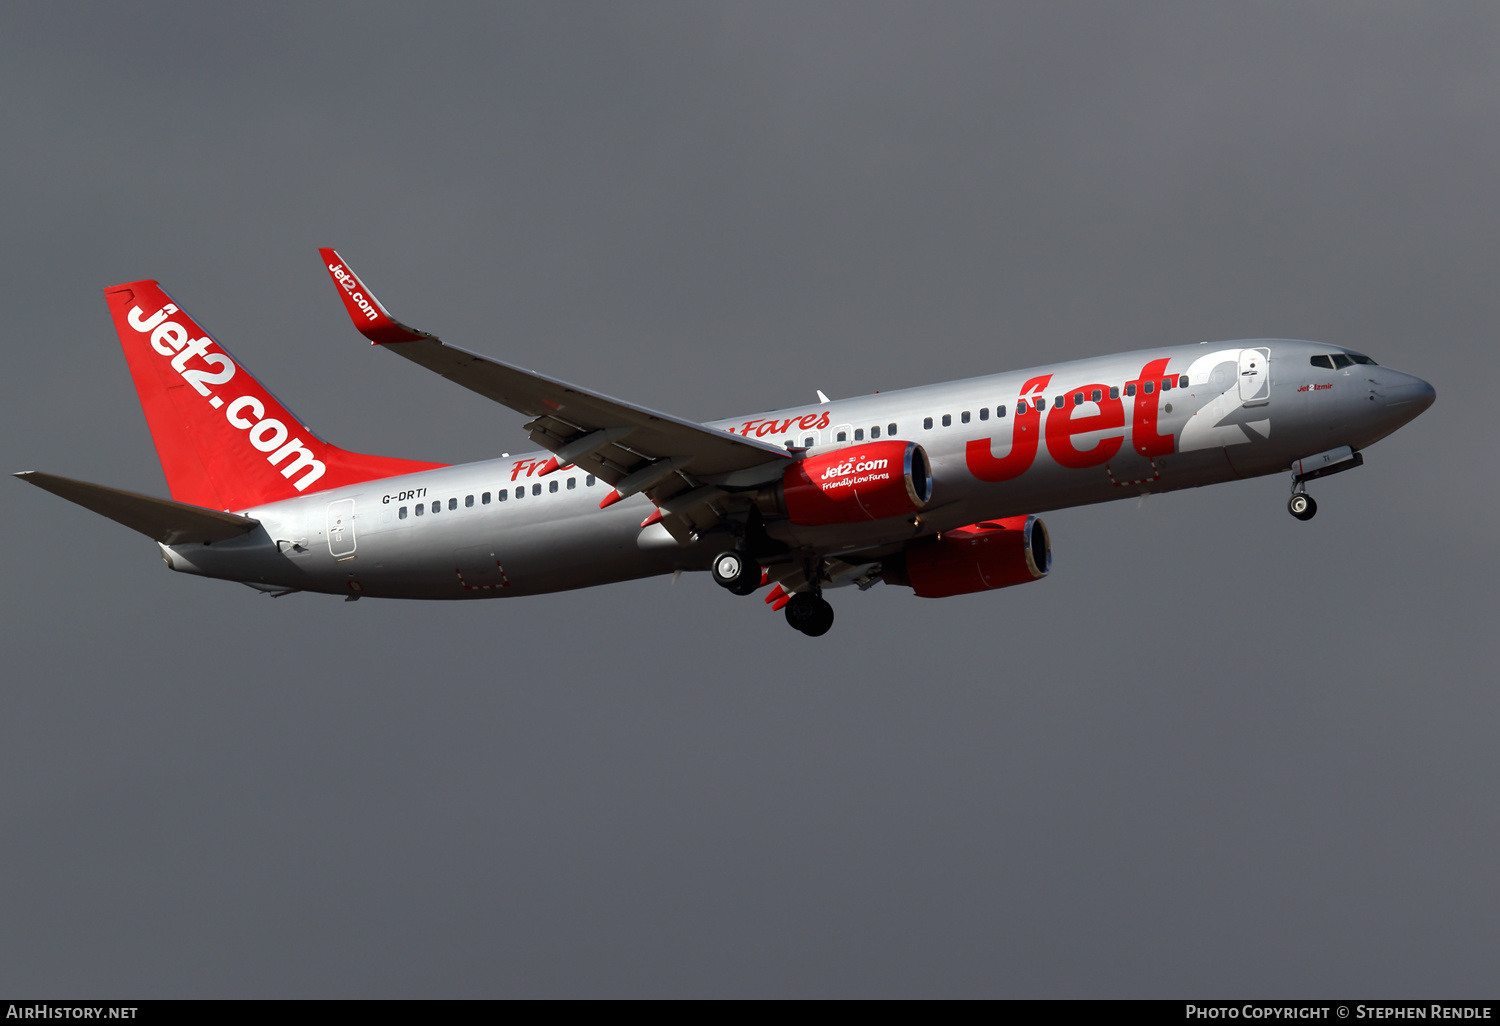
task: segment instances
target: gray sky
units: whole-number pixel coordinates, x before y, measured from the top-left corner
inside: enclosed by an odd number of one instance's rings
[[[462,345],[682,415],[705,419],[1078,357],[1204,339],[1291,335],[1351,346],[1436,384],[1436,407],[1368,453],[1364,469],[1315,484],[1321,515],[1306,525],[1287,517],[1282,477],[1051,514],[1054,574],[1023,589],[931,602],[896,588],[837,594],[834,632],[815,640],[695,575],[541,598],[449,605],[286,597],[167,573],[149,541],[19,482],[3,484],[0,740],[0,993],[64,996],[825,995],[1493,997],[1500,954],[1500,785],[1492,339],[1500,314],[1500,9],[1489,3],[1210,4],[16,5],[0,10],[0,248],[5,316],[0,443],[7,464],[165,495],[165,484],[99,290],[153,276],[326,439],[356,450],[458,463],[525,447],[520,417],[365,345],[350,329],[315,250],[336,245],[399,317]]]

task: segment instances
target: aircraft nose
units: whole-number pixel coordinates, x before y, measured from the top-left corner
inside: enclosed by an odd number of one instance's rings
[[[1411,375],[1401,374],[1396,382],[1386,387],[1386,408],[1402,407],[1401,411],[1413,417],[1424,411],[1435,402],[1436,395],[1434,387],[1426,381]]]

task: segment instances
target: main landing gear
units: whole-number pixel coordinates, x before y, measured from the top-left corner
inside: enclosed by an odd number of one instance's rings
[[[747,557],[742,550],[727,550],[714,558],[711,569],[713,578],[717,584],[734,594],[744,596],[752,594],[761,585],[762,571],[760,565]]]
[[[789,625],[809,636],[816,637],[827,633],[834,621],[834,609],[821,595],[820,590],[784,595],[779,587],[767,598],[768,602],[780,595],[773,609],[782,608]],[[733,594],[745,596],[758,590],[762,582],[762,567],[742,550],[735,549],[722,552],[712,560],[711,572],[715,582]]]
[[[785,607],[785,615],[789,625],[807,635],[813,637],[821,636],[831,628],[834,620],[834,612],[832,606],[818,594],[803,592],[794,595]]]

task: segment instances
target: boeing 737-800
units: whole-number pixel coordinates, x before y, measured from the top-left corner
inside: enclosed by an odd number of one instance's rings
[[[1305,482],[1362,465],[1363,450],[1422,413],[1436,398],[1431,385],[1343,347],[1279,338],[1164,347],[835,401],[700,424],[654,411],[460,349],[395,320],[334,250],[324,249],[322,259],[354,324],[371,342],[527,416],[536,452],[456,466],[356,454],[321,441],[152,280],[112,286],[104,292],[171,491],[172,501],[36,472],[17,476],[151,537],[171,570],[241,582],[275,597],[304,590],[357,598],[478,599],[575,589],[686,570],[707,570],[729,593],[744,596],[766,588],[765,602],[807,635],[823,635],[834,621],[826,590],[851,583],[863,591],[882,581],[933,599],[1029,583],[1049,574],[1052,548],[1038,512],[1271,474],[1291,475],[1290,514],[1306,521],[1317,511]]]

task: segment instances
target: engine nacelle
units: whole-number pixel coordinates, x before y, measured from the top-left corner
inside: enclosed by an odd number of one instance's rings
[[[782,481],[767,497],[775,512],[784,512],[792,523],[805,526],[851,523],[913,514],[921,510],[931,498],[932,486],[929,462],[920,444],[897,440],[881,440],[855,444],[801,460],[784,470]]]
[[[887,583],[910,586],[919,597],[937,598],[1007,587],[1040,579],[1051,570],[1050,538],[1044,524],[1035,514],[975,524],[909,543],[901,557],[885,561],[882,577]]]

